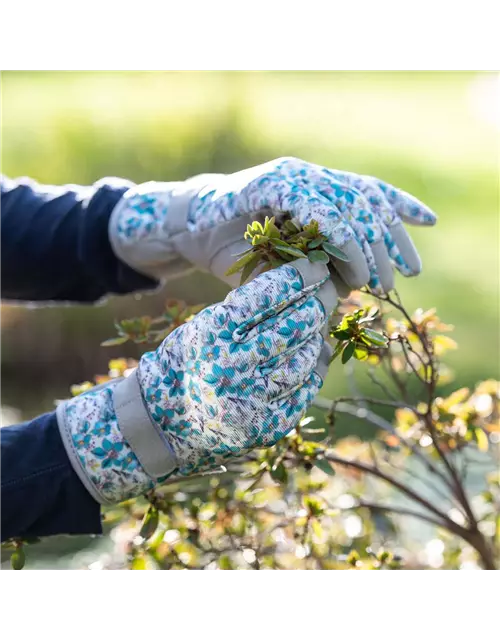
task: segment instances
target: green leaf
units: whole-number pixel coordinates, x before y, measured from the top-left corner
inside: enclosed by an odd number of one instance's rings
[[[250,225],[250,229],[254,232],[259,233],[257,234],[263,235],[264,233],[264,229],[260,222],[258,221],[252,221],[254,222]]]
[[[123,328],[129,326],[134,331],[139,333],[143,333],[147,331],[151,324],[151,316],[143,316],[138,318],[134,318],[129,321],[123,321],[121,322]],[[178,307],[176,307],[177,311],[178,313]],[[126,324],[129,322],[131,323],[128,325]]]
[[[301,444],[300,448],[300,452],[304,455],[309,456],[314,456],[318,448],[322,448],[320,444],[314,441],[310,440],[306,440]]]
[[[311,515],[316,516],[321,516],[324,512],[325,505],[322,499],[316,496],[304,496],[303,500],[305,508],[307,508]]]
[[[308,428],[302,428],[301,431],[302,434],[315,434],[324,433],[327,431],[323,428],[316,428],[312,429]]]
[[[323,242],[322,247],[324,251],[325,251],[333,257],[337,258],[342,261],[349,262],[350,260],[346,253],[345,253],[334,245],[328,242]]]
[[[338,340],[347,340],[351,338],[351,334],[349,331],[345,330],[337,330],[333,331],[333,337],[334,337]]]
[[[341,322],[338,326],[339,330],[344,330],[348,329],[354,324],[355,324],[354,320],[354,316],[350,314],[345,314]]]
[[[344,346],[343,342],[341,341],[339,341],[336,346],[331,358],[330,363],[334,361],[340,354],[341,353]]]
[[[309,224],[304,225],[303,230],[304,231],[314,238],[319,232],[319,224],[317,220],[313,219]]]
[[[285,246],[287,247],[281,247],[276,250],[280,253],[283,253],[291,255],[297,258],[307,258],[306,254],[299,249],[296,248],[289,245]]]
[[[368,328],[364,328],[361,333],[362,338],[366,337],[369,343],[373,344],[377,346],[381,346],[386,347],[388,343],[387,338],[382,334],[378,332]]]
[[[377,559],[382,563],[392,560],[392,554],[386,550],[382,550],[377,554]]]
[[[276,256],[269,256],[268,260],[272,268],[276,268],[286,263],[283,259],[275,257]]]
[[[222,570],[232,570],[233,567],[230,559],[228,555],[221,555],[218,560],[219,568]]]
[[[145,570],[147,569],[145,556],[139,555],[134,557],[130,566],[131,571],[132,570]]]
[[[163,324],[167,322],[172,322],[172,318],[166,313],[162,315],[152,319],[150,324],[153,326],[160,324]]]
[[[275,224],[275,217],[270,218],[270,219],[266,217],[266,224],[264,228],[265,233],[269,239],[280,239],[280,232],[278,228]]]
[[[141,537],[147,540],[154,534],[158,526],[159,520],[159,514],[157,508],[152,505],[151,504],[143,519],[139,533]]]
[[[369,354],[367,348],[363,345],[357,343],[355,347],[354,354],[354,356],[357,360],[362,361],[367,359]]]
[[[158,331],[150,331],[148,335],[148,342],[156,343],[161,342],[173,331],[175,327],[171,326]]]
[[[318,247],[323,243],[323,239],[321,238],[316,238],[307,244],[309,249],[314,249]]]
[[[335,471],[332,467],[329,461],[323,458],[315,461],[315,466],[325,473],[326,474],[330,476],[334,476],[335,475]]]
[[[255,235],[252,239],[252,246],[257,246],[266,245],[269,243],[269,239],[267,236],[261,235]]]
[[[259,265],[261,257],[258,253],[254,253],[251,260],[246,263],[242,271],[240,282],[240,286],[243,285],[257,267]]]
[[[108,339],[102,342],[101,341],[101,346],[107,347],[116,346],[126,343],[129,339],[129,337],[127,336],[120,336],[114,338]]]
[[[11,563],[12,569],[17,570],[22,570],[25,565],[26,560],[24,550],[22,546],[19,546],[14,552],[11,557]]]
[[[474,433],[478,448],[480,451],[484,452],[488,451],[489,445],[488,437],[483,429],[479,427],[476,427]]]
[[[226,271],[225,275],[228,276],[235,274],[242,270],[244,266],[250,262],[257,254],[251,250],[250,252],[244,255],[239,259]]]
[[[347,363],[350,360],[354,353],[355,349],[355,343],[353,342],[349,342],[342,352],[342,356],[341,360],[343,364]]]
[[[277,466],[276,465],[271,468],[270,474],[273,479],[281,483],[286,482],[288,476],[287,471],[282,461]]]
[[[319,250],[313,250],[315,251],[310,251],[307,255],[309,261],[313,263],[317,263],[328,264],[329,260],[328,254],[323,251]]]
[[[314,518],[311,522],[311,528],[314,534],[317,538],[321,540],[323,538],[324,534],[324,530],[322,525],[320,521]]]
[[[363,317],[359,320],[359,324],[368,323],[368,322],[372,322],[378,314],[379,313],[379,309],[377,307],[373,307],[369,310],[368,314]]]
[[[273,246],[283,247],[287,247],[291,246],[286,242],[278,238],[270,238],[269,240],[271,244],[275,245]]]
[[[300,227],[296,225],[293,221],[289,220],[287,220],[284,224],[283,226],[285,230],[293,234],[299,233],[300,231]]]
[[[236,254],[233,254],[233,257],[238,258],[242,256],[253,252],[253,248],[251,247],[250,247],[244,251],[240,252]]]

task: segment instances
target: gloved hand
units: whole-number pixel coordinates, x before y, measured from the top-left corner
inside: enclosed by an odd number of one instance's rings
[[[172,474],[183,476],[217,467],[230,458],[241,456],[256,446],[271,446],[294,427],[320,387],[331,356],[331,349],[321,336],[326,320],[336,304],[336,295],[326,267],[302,259],[263,274],[246,285],[231,292],[222,303],[209,307],[170,334],[156,350],[143,355],[136,370],[126,378],[97,387],[58,406],[57,413],[61,435],[73,466],[92,495],[101,503],[113,503],[145,492]]]
[[[367,284],[377,292],[388,291],[394,287],[393,264],[405,276],[417,275],[421,269],[421,262],[413,243],[403,226],[402,221],[418,225],[433,225],[436,221],[436,215],[414,197],[375,178],[331,170],[294,158],[281,158],[262,165],[228,175],[202,175],[181,183],[147,183],[129,190],[112,212],[109,230],[111,243],[117,256],[138,271],[160,279],[168,277],[193,265],[205,269],[234,286],[238,284],[238,276],[225,276],[225,272],[235,260],[234,256],[249,247],[242,238],[247,225],[256,219],[262,221],[266,215],[282,216],[288,212],[304,225],[314,218],[318,220],[321,232],[348,256],[349,263],[335,259],[331,273],[341,295]]]

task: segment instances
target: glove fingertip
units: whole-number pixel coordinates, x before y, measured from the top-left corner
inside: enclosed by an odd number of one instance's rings
[[[313,263],[305,258],[300,258],[288,264],[297,270],[303,282],[303,289],[307,289],[319,285],[329,277],[329,271],[326,265],[321,263]]]

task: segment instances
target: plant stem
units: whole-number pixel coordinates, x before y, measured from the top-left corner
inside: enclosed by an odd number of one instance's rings
[[[400,343],[407,363],[410,367],[412,371],[415,376],[423,385],[427,385],[428,381],[421,376],[418,372],[411,360],[409,356],[408,349],[404,339],[400,339],[399,342]],[[422,359],[420,358],[420,359],[422,363]],[[414,353],[416,352],[411,351]],[[425,363],[424,366],[425,368]]]
[[[452,486],[449,480],[420,450],[416,445],[406,439],[400,434],[396,430],[392,424],[377,414],[365,408],[361,408],[364,413],[363,418],[367,421],[392,434],[413,453],[416,457],[420,459],[425,466],[427,470],[435,476],[440,478],[443,483],[452,491]],[[335,405],[335,410],[341,413],[346,413],[358,417],[360,409],[346,403],[340,402]],[[317,396],[313,402],[313,406],[331,411],[334,405],[330,406],[329,401]]]
[[[360,396],[359,397],[353,396],[338,396],[334,401],[334,405],[341,402],[353,402],[373,404],[397,408],[402,408],[409,409],[419,417],[421,416],[416,407],[415,407],[408,403],[375,398]]]
[[[351,467],[365,473],[375,476],[391,485],[407,496],[438,517],[439,520],[443,522],[442,526],[468,542],[470,531],[455,522],[431,503],[412,489],[379,469],[355,460],[351,460],[340,457],[329,451],[325,451],[323,455],[328,461],[347,467]]]
[[[362,501],[360,502],[349,509],[353,510],[359,508],[367,508],[374,511],[378,510],[406,516],[414,517],[422,520],[439,527],[446,527],[446,524],[439,520],[413,510],[390,505],[386,505]]]
[[[375,385],[379,387],[390,400],[395,401],[396,398],[390,390],[386,386],[376,375],[374,371],[368,370],[367,375]]]

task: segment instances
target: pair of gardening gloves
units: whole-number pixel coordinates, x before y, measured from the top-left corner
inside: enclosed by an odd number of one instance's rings
[[[95,388],[57,406],[58,423],[66,450],[78,475],[98,503],[110,504],[145,493],[166,480],[209,471],[258,447],[272,446],[295,427],[322,385],[332,353],[326,338],[328,318],[337,304],[337,297],[366,285],[379,294],[394,287],[394,267],[405,276],[417,275],[421,269],[420,257],[402,223],[433,226],[437,216],[414,197],[375,178],[327,169],[295,158],[283,158],[230,175],[204,175],[179,183],[145,183],[127,191],[110,215],[109,240],[117,256],[135,270],[163,281],[194,267],[206,270],[235,287],[239,277],[225,275],[237,255],[249,248],[243,236],[248,224],[275,215],[277,226],[286,216],[304,225],[316,219],[320,231],[339,252],[327,265],[301,258],[261,274],[228,294],[224,301],[207,308],[171,333],[156,350],[143,355],[137,368],[128,376]]]

